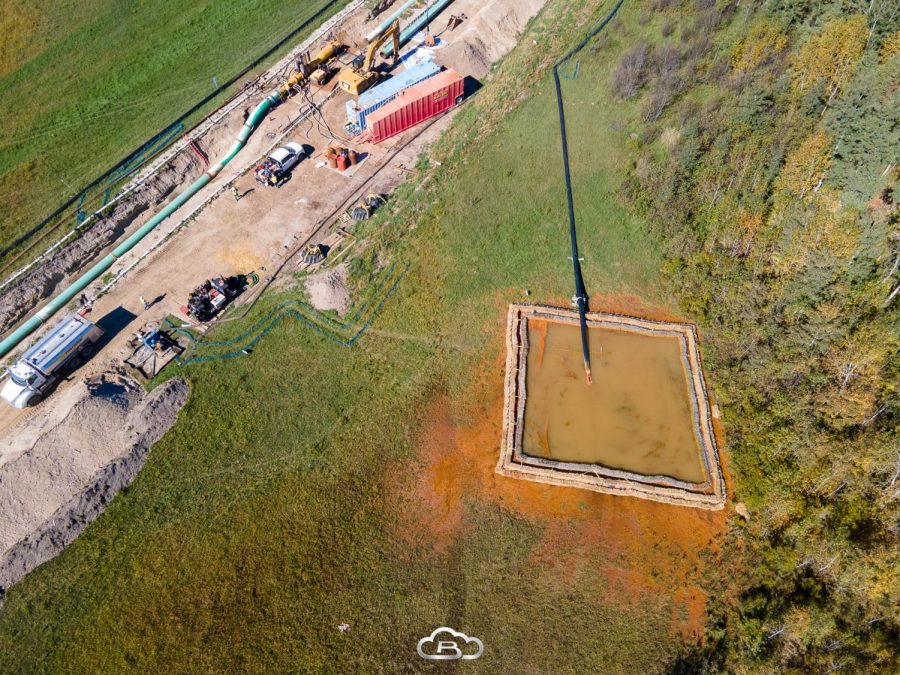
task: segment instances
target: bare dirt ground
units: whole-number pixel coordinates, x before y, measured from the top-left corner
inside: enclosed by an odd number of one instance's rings
[[[283,139],[310,145],[312,155],[296,166],[291,179],[279,189],[257,185],[251,173],[237,176],[236,169],[252,166],[308,104],[297,96],[275,109],[250,138],[247,144],[225,171],[112,267],[112,274],[133,267],[107,293],[95,299],[93,320],[114,319],[105,343],[93,359],[36,408],[20,411],[0,405],[0,523],[28,512],[33,516],[16,520],[23,526],[0,533],[0,552],[13,550],[31,536],[39,536],[48,518],[67,505],[77,503],[98,486],[88,472],[70,481],[47,467],[46,438],[56,438],[54,449],[63,456],[81,452],[52,435],[58,430],[119,428],[124,410],[142,409],[147,415],[157,412],[136,402],[125,406],[98,404],[82,383],[86,378],[108,377],[125,356],[128,337],[147,322],[178,313],[192,288],[214,275],[257,272],[264,281],[277,270],[288,273],[299,268],[294,254],[305,242],[318,243],[326,236],[334,211],[345,208],[366,192],[389,193],[410,176],[409,168],[450,123],[453,112],[422,129],[422,125],[378,146],[344,138],[346,94],[337,94],[324,105],[321,118],[301,122]],[[465,14],[470,18],[454,31],[440,34],[444,46],[434,50],[435,60],[464,74],[483,78],[492,63],[510,50],[527,22],[543,5],[543,0],[457,0],[443,14]],[[330,143],[351,145],[367,159],[350,177],[319,166]],[[229,147],[243,123],[242,110],[234,110],[202,144],[213,162]],[[366,23],[362,8],[335,31],[337,37],[354,46],[377,21]],[[128,452],[128,439],[117,439],[120,444],[102,456],[107,463]],[[182,175],[181,188],[203,168],[189,163],[173,172]],[[11,490],[10,481],[32,486],[37,475],[48,483],[42,490]],[[47,281],[51,288],[66,286],[65,272],[53,271]],[[168,230],[208,202],[196,216],[166,240]],[[146,207],[128,226],[137,227],[158,209]],[[223,188],[233,181],[242,195],[238,202]],[[311,94],[318,103],[328,95],[333,84]],[[25,556],[38,564],[54,554]],[[102,477],[103,458],[93,467],[95,477]],[[91,298],[103,284],[98,281],[86,293]],[[156,301],[145,311],[139,297]],[[86,406],[95,408],[89,420],[82,414]],[[254,105],[268,92],[262,92],[247,104]],[[174,186],[162,190],[168,195],[177,192]],[[438,17],[436,27],[442,27],[446,18]],[[110,245],[93,256],[105,255]]]

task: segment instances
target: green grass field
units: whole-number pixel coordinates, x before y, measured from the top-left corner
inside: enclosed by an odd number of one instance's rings
[[[534,75],[540,58],[562,51],[572,40],[557,3],[540,16],[523,40],[538,40],[541,49],[516,49],[435,151],[443,165],[433,168],[427,190],[401,189],[386,212],[366,225],[370,253],[355,262],[354,280],[365,286],[377,252],[412,266],[370,331],[350,350],[289,318],[264,337],[250,356],[180,368],[192,385],[192,396],[175,427],[154,449],[138,480],[67,551],[12,589],[0,616],[0,670],[106,671],[141,670],[342,672],[420,670],[415,642],[440,624],[454,626],[484,640],[485,656],[466,665],[477,672],[658,672],[679,644],[671,619],[679,615],[666,565],[649,566],[657,590],[617,595],[608,573],[630,574],[626,543],[563,544],[560,560],[545,557],[549,534],[583,526],[579,513],[617,504],[577,493],[572,514],[537,517],[471,491],[462,495],[459,527],[437,533],[428,526],[443,516],[417,497],[428,462],[419,451],[437,400],[447,399],[451,434],[497,415],[493,395],[501,388],[502,372],[493,367],[503,350],[505,306],[511,300],[565,301],[572,289],[555,103],[549,78]],[[641,221],[631,216],[614,196],[628,148],[613,140],[572,148],[586,277],[591,292],[635,292],[648,301],[671,306],[671,298],[658,279],[659,249]],[[613,47],[582,62],[578,79],[565,83],[572,134],[587,138],[628,116],[597,85],[618,50]],[[291,293],[264,296],[250,316],[216,331],[216,340],[236,336]],[[495,459],[499,436],[473,441],[473,449]],[[503,114],[524,80],[528,97],[509,114]],[[537,492],[552,507],[557,498],[551,487]],[[335,630],[345,620],[353,627],[347,636]]]
[[[493,472],[499,446],[506,306],[513,300],[567,304],[573,290],[557,122],[549,65],[579,39],[612,3],[551,1],[452,126],[376,217],[358,227],[351,281],[359,303],[368,301],[385,262],[410,267],[365,336],[351,349],[294,318],[282,321],[245,356],[171,369],[191,381],[192,398],[131,487],[67,550],[10,590],[0,616],[0,672],[241,671],[388,672],[424,670],[415,643],[440,625],[482,638],[485,655],[463,667],[483,673],[608,672],[898,672],[896,460],[897,165],[889,141],[900,53],[900,20],[885,3],[675,3],[663,0],[625,2],[619,18],[566,68],[565,94],[583,266],[593,304],[633,313],[676,313],[698,323],[708,387],[722,414],[730,506],[716,513],[499,478]],[[245,318],[220,325],[210,338],[233,339],[283,302],[303,299],[300,290],[266,294]]]
[[[5,113],[0,137],[0,250],[55,211],[59,206],[214,90],[213,77],[224,83],[328,4],[328,0],[270,3],[259,0],[157,0],[146,2],[40,0],[33,2],[14,0],[4,5],[0,28],[5,43],[0,53],[0,107]],[[233,87],[186,120],[187,127],[215,107]],[[294,44],[347,2],[341,0],[295,39]],[[87,204],[98,209],[106,184],[92,191]]]

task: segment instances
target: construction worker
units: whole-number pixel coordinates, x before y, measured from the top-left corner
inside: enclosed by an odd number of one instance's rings
[[[236,202],[240,201],[241,196],[236,186],[232,185],[230,189],[232,194],[233,195]]]
[[[140,294],[139,299],[143,306],[144,310],[148,310],[151,306],[151,303],[141,295]]]

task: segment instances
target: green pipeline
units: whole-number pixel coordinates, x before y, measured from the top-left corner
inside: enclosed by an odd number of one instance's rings
[[[260,103],[248,118],[228,153],[145,224],[118,246],[113,251],[74,282],[7,337],[0,344],[0,357],[4,356],[17,347],[21,342],[78,295],[91,283],[112,267],[116,260],[129,251],[160,224],[218,175],[221,171],[241,150],[250,136],[271,109],[281,103],[281,96],[276,90]]]
[[[399,38],[399,43],[401,47],[404,45],[423,28],[427,28],[431,21],[453,1],[451,0],[437,0],[418,16],[413,21],[409,26],[400,33]],[[381,55],[386,58],[392,56],[393,52],[393,43],[388,43],[381,51]]]

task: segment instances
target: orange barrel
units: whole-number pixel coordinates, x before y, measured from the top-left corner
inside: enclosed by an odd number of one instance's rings
[[[348,158],[350,162],[350,165],[356,165],[358,162],[358,154],[354,149],[350,149],[348,153]]]
[[[337,167],[337,154],[329,152],[326,155],[329,167],[333,169]],[[331,150],[331,148],[328,149]]]
[[[339,171],[345,171],[348,167],[348,158],[342,154],[337,156],[336,161],[336,166]]]

